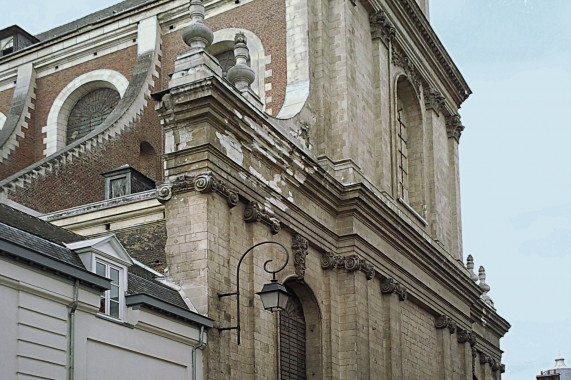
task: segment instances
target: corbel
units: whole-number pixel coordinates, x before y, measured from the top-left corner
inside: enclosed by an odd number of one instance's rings
[[[276,218],[267,210],[256,201],[252,201],[247,204],[245,209],[243,218],[245,222],[250,223],[260,222],[269,226],[272,234],[277,234],[281,229],[281,225],[280,221]]]
[[[331,252],[323,252],[322,255],[321,265],[323,269],[337,269],[342,268],[348,271],[355,271],[359,270],[365,273],[368,280],[374,279],[376,273],[373,265],[364,259],[359,257],[358,255],[342,256],[344,255],[336,255]]]
[[[392,278],[387,278],[381,282],[381,294],[392,294],[394,293],[398,295],[400,301],[405,301],[408,295],[406,288]]]

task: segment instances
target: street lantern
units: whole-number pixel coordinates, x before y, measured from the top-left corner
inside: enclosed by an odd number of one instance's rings
[[[273,260],[267,260],[263,267],[266,272],[272,274],[272,279],[270,283],[264,285],[261,291],[256,294],[259,294],[265,310],[273,311],[278,311],[285,310],[289,295],[285,287],[276,280],[275,275],[286,267],[289,260],[289,253],[286,247],[280,243],[272,241],[264,241],[253,246],[244,252],[239,261],[236,271],[236,292],[228,293],[218,293],[218,297],[221,298],[228,296],[236,296],[236,307],[237,313],[235,326],[227,327],[219,327],[218,331],[231,330],[237,330],[237,345],[240,345],[240,334],[241,330],[240,317],[240,268],[243,260],[248,253],[258,246],[265,244],[276,244],[283,248],[286,258],[284,264],[278,269],[273,271],[268,268],[268,264]]]
[[[284,311],[289,298],[289,294],[286,289],[283,285],[277,282],[277,280],[272,280],[272,282],[264,285],[261,291],[257,293],[260,297],[263,304],[265,310],[274,311]]]

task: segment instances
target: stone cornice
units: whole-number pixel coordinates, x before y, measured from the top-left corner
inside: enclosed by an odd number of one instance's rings
[[[194,156],[216,174],[220,170],[224,172],[224,178],[235,187],[242,189],[244,198],[262,202],[273,197],[283,204],[283,208],[273,206],[272,210],[282,223],[295,231],[304,231],[306,240],[318,242],[325,251],[338,251],[338,243],[344,239],[355,239],[367,250],[358,256],[366,260],[376,268],[390,268],[389,272],[381,275],[396,278],[409,289],[411,297],[417,297],[416,292],[436,297],[437,302],[426,301],[428,305],[439,313],[448,313],[464,324],[469,322],[471,304],[479,299],[480,289],[469,279],[464,268],[446,256],[445,251],[432,241],[423,228],[407,218],[396,202],[367,183],[343,185],[317,164],[315,160],[289,136],[283,134],[273,121],[248,105],[245,99],[234,94],[230,88],[214,77],[210,77],[171,91],[171,99],[175,104],[169,113],[178,123],[199,125],[210,124],[209,130],[230,133],[243,145],[243,151],[250,151],[252,142],[256,142],[256,151],[268,156],[265,162],[271,172],[284,173],[299,169],[298,174],[283,176],[283,181],[293,189],[315,200],[315,206],[325,213],[339,217],[345,216],[359,221],[358,225],[368,229],[394,249],[390,256],[367,242],[364,231],[348,231],[340,236],[333,226],[328,226],[310,216],[305,209],[290,201],[256,175],[244,174],[244,167],[227,156],[224,151],[208,139],[201,143],[195,141],[197,146],[180,151],[165,154],[165,159],[180,166],[169,166],[169,172],[175,173],[197,167],[191,161],[182,158]],[[411,273],[400,270],[402,264],[394,258],[394,254],[418,268],[437,284],[445,289],[450,289],[466,307],[460,311],[439,294],[439,290],[429,288],[427,283],[416,278]]]
[[[472,93],[465,80],[442,44],[418,5],[414,0],[398,0],[394,2],[399,4],[424,40],[436,60],[442,67],[455,87],[457,96],[460,104]]]

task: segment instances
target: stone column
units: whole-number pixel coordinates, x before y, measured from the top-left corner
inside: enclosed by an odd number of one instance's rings
[[[384,353],[383,357],[385,372],[387,374],[386,379],[399,380],[403,378],[401,332],[401,319],[402,309],[400,302],[406,300],[406,291],[401,288],[400,284],[396,283],[393,279],[388,278],[381,283],[381,288],[383,307],[383,343]]]
[[[446,118],[446,127],[448,138],[449,162],[450,173],[451,217],[451,227],[452,225],[451,242],[449,251],[457,260],[462,260],[462,237],[461,214],[460,186],[459,169],[459,159],[458,146],[460,137],[464,127],[461,123],[459,115],[454,115]]]

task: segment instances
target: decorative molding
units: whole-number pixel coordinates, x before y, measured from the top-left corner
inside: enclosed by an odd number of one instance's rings
[[[408,295],[406,288],[392,278],[386,278],[381,284],[381,294],[391,294],[396,293],[398,296],[400,301],[405,301]]]
[[[326,252],[322,254],[321,266],[325,269],[332,269],[343,268],[349,271],[355,271],[359,270],[365,273],[368,280],[374,279],[375,275],[375,270],[372,264],[357,255],[344,256],[340,255],[336,255],[331,252]]]
[[[458,329],[457,339],[458,343],[464,343],[468,342],[473,348],[476,345],[477,341],[472,331],[459,328]]]
[[[281,229],[281,225],[280,221],[276,218],[267,210],[256,201],[249,202],[244,211],[243,219],[248,223],[252,223],[259,222],[263,223],[267,225],[271,228],[271,234],[277,234]]]
[[[449,116],[446,120],[446,126],[448,138],[455,138],[457,142],[459,142],[461,135],[461,134],[465,127],[462,125],[460,116],[458,115],[451,115],[453,116]]]
[[[308,254],[308,241],[299,234],[295,234],[293,237],[292,249],[294,261],[295,272],[299,280],[303,280],[305,275],[306,267],[306,257]]]
[[[391,63],[394,65],[402,68],[416,91],[419,97],[422,84],[421,76],[416,68],[410,59],[404,51],[399,47],[395,44],[392,49]]]
[[[499,368],[501,373],[505,373],[505,368],[506,368],[505,364],[500,364]]]
[[[396,34],[396,30],[384,11],[381,10],[370,15],[369,19],[370,23],[371,31],[371,35],[372,39],[381,39],[384,44],[388,47],[391,41],[395,38]]]
[[[430,86],[425,86],[423,91],[425,106],[427,110],[432,110],[439,116],[442,110],[445,106],[445,98],[440,91]]]
[[[165,187],[171,186],[171,190],[173,194],[195,190],[202,193],[207,193],[216,192],[226,198],[228,206],[231,208],[235,207],[239,201],[239,194],[237,190],[229,187],[225,182],[216,178],[212,172],[208,171],[194,176],[185,175],[177,178],[170,184],[163,186]],[[163,190],[168,197],[167,190]],[[157,193],[157,199],[160,201]],[[157,189],[160,191],[161,188]]]
[[[25,132],[29,127],[28,123],[32,112],[35,108],[36,71],[32,63],[26,63],[18,67],[17,72],[16,84],[13,95],[10,108],[4,120],[0,125],[0,163],[7,159],[19,146],[19,139],[25,138]]]
[[[471,93],[467,84],[445,49],[439,40],[419,6],[414,0],[397,0],[411,19],[437,60],[441,65],[456,89],[461,104]]]
[[[441,329],[448,328],[450,334],[454,334],[457,330],[457,326],[456,322],[446,315],[441,315],[435,319],[435,326],[437,329]]]
[[[483,365],[484,365],[489,362],[490,359],[491,361],[491,358],[484,353],[482,352],[480,352],[479,355],[479,363]]]
[[[18,187],[26,188],[36,179],[55,173],[64,166],[72,162],[77,158],[116,137],[138,120],[146,107],[153,86],[158,75],[157,67],[160,67],[161,45],[161,31],[155,15],[139,22],[138,29],[137,41],[145,41],[145,51],[138,49],[139,53],[124,96],[119,103],[105,121],[84,137],[66,146],[59,151],[0,181],[0,191],[7,192],[16,192]]]

